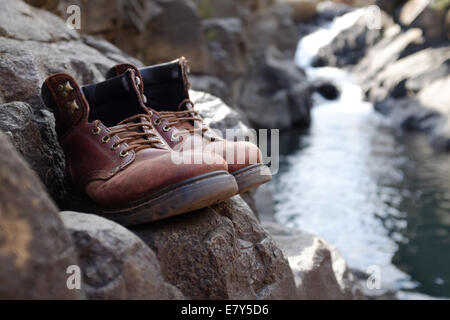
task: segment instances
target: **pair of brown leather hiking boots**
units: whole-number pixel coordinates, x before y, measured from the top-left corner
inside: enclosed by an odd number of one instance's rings
[[[248,142],[234,142],[223,139],[205,125],[189,99],[186,60],[182,58],[171,62],[139,69],[129,64],[117,65],[108,72],[106,81],[80,87],[71,76],[63,73],[53,75],[46,79],[42,87],[43,102],[55,113],[57,135],[66,157],[66,161],[73,188],[72,208],[101,215],[126,225],[139,224],[161,219],[202,208],[224,200],[236,194],[247,191],[271,179],[270,170],[262,162],[261,152],[256,145]]]

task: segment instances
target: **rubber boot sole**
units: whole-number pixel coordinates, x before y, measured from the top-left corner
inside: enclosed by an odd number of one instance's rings
[[[243,193],[248,191],[262,184],[269,182],[272,178],[270,170],[266,165],[262,164],[254,164],[238,170],[231,174],[235,177],[238,188],[238,194]]]
[[[116,207],[106,208],[99,205],[88,199],[74,196],[72,199],[71,207],[79,211],[87,213],[93,213],[112,220],[126,226],[142,224],[171,217],[206,207],[225,200],[236,194],[238,188],[234,177],[225,171],[215,171],[192,178],[168,187],[164,188],[140,201],[132,203],[122,207]]]

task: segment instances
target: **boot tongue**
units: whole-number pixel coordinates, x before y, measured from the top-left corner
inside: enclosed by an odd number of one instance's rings
[[[90,107],[89,121],[98,120],[102,121],[107,127],[113,127],[123,120],[137,114],[146,113],[146,109],[141,103],[143,88],[141,74],[136,74],[133,69],[128,69],[126,72],[118,76],[99,83],[81,87]]]

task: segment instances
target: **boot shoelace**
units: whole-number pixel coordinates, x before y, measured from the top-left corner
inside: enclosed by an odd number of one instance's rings
[[[192,109],[193,110],[171,111],[162,111],[158,113],[161,119],[167,119],[168,123],[167,122],[167,127],[175,126],[175,127],[180,128],[186,129],[190,133],[198,132],[200,128],[196,128],[190,124],[190,121],[196,121],[200,121],[201,126],[201,132],[207,131],[208,129],[202,125],[203,120],[199,114],[199,112]],[[192,105],[194,104],[190,100],[186,99],[180,105],[186,104],[188,103]],[[188,125],[182,127],[181,125],[188,122],[189,121]],[[179,125],[181,127],[176,127]]]
[[[120,156],[125,157],[129,151],[133,150],[137,152],[144,149],[151,148],[166,149],[165,145],[160,140],[156,133],[154,133],[151,121],[150,116],[146,114],[138,114],[122,121],[116,125],[121,127],[114,128],[103,136],[102,142],[106,143],[116,134],[119,138],[119,140],[111,146],[112,151],[118,149],[122,143],[127,143],[128,146],[121,151]],[[98,126],[101,120],[96,120],[95,119],[93,133],[98,135],[102,129]],[[122,138],[118,136],[121,132],[123,134]],[[142,131],[138,131],[140,128]]]

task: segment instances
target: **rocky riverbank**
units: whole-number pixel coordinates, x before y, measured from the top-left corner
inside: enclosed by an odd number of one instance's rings
[[[111,66],[120,62],[131,62],[138,65],[176,57],[166,53],[198,57],[193,63],[194,87],[212,91],[226,83],[223,97],[236,109],[231,109],[219,98],[203,92],[193,92],[194,101],[210,126],[222,129],[232,127],[247,130],[246,121],[256,126],[283,127],[309,124],[310,86],[302,70],[294,66],[290,57],[296,35],[276,38],[275,47],[265,48],[259,56],[253,46],[261,48],[265,37],[275,37],[280,27],[292,28],[294,22],[277,12],[290,7],[268,1],[239,1],[238,14],[234,5],[229,12],[223,1],[212,2],[224,16],[216,15],[200,3],[185,1],[147,1],[155,16],[150,15],[140,32],[136,32],[137,25],[128,26],[126,17],[107,1],[86,2],[79,2],[90,16],[84,20],[86,34],[80,34],[67,28],[63,20],[49,11],[58,12],[65,1],[28,1],[48,10],[39,9],[17,0],[5,0],[0,3],[0,154],[2,162],[0,170],[0,267],[0,298],[53,299],[324,299],[361,298],[360,290],[338,251],[324,240],[306,233],[285,229],[276,225],[262,225],[247,204],[238,196],[218,205],[178,217],[130,229],[93,215],[68,211],[70,207],[64,157],[56,139],[53,114],[44,106],[39,97],[41,83],[50,73],[69,72],[81,83],[100,81]],[[115,44],[131,45],[127,51],[143,60],[133,58],[109,42],[89,34],[108,36],[117,26],[118,21],[132,29],[120,28]],[[69,266],[78,266],[82,273],[81,289],[71,289],[67,285]],[[169,25],[171,20],[186,24],[174,28]],[[98,18],[99,11],[112,20]],[[246,33],[251,40],[239,40]],[[144,48],[134,48],[138,44],[144,44]],[[221,118],[215,115],[220,108]],[[243,69],[228,67],[241,65]],[[183,35],[174,30],[184,30]]]
[[[378,17],[374,11],[367,10],[354,22],[337,35],[330,43],[320,50],[314,62],[315,65],[323,66],[327,65],[346,68],[356,74],[368,100],[374,103],[376,110],[388,116],[394,125],[405,130],[421,131],[427,133],[432,144],[439,150],[450,150],[450,71],[449,66],[450,60],[449,25],[446,19],[449,15],[448,6],[431,4],[427,1],[412,0],[408,1],[377,1],[383,10]],[[373,23],[378,18],[379,28],[374,28]]]

